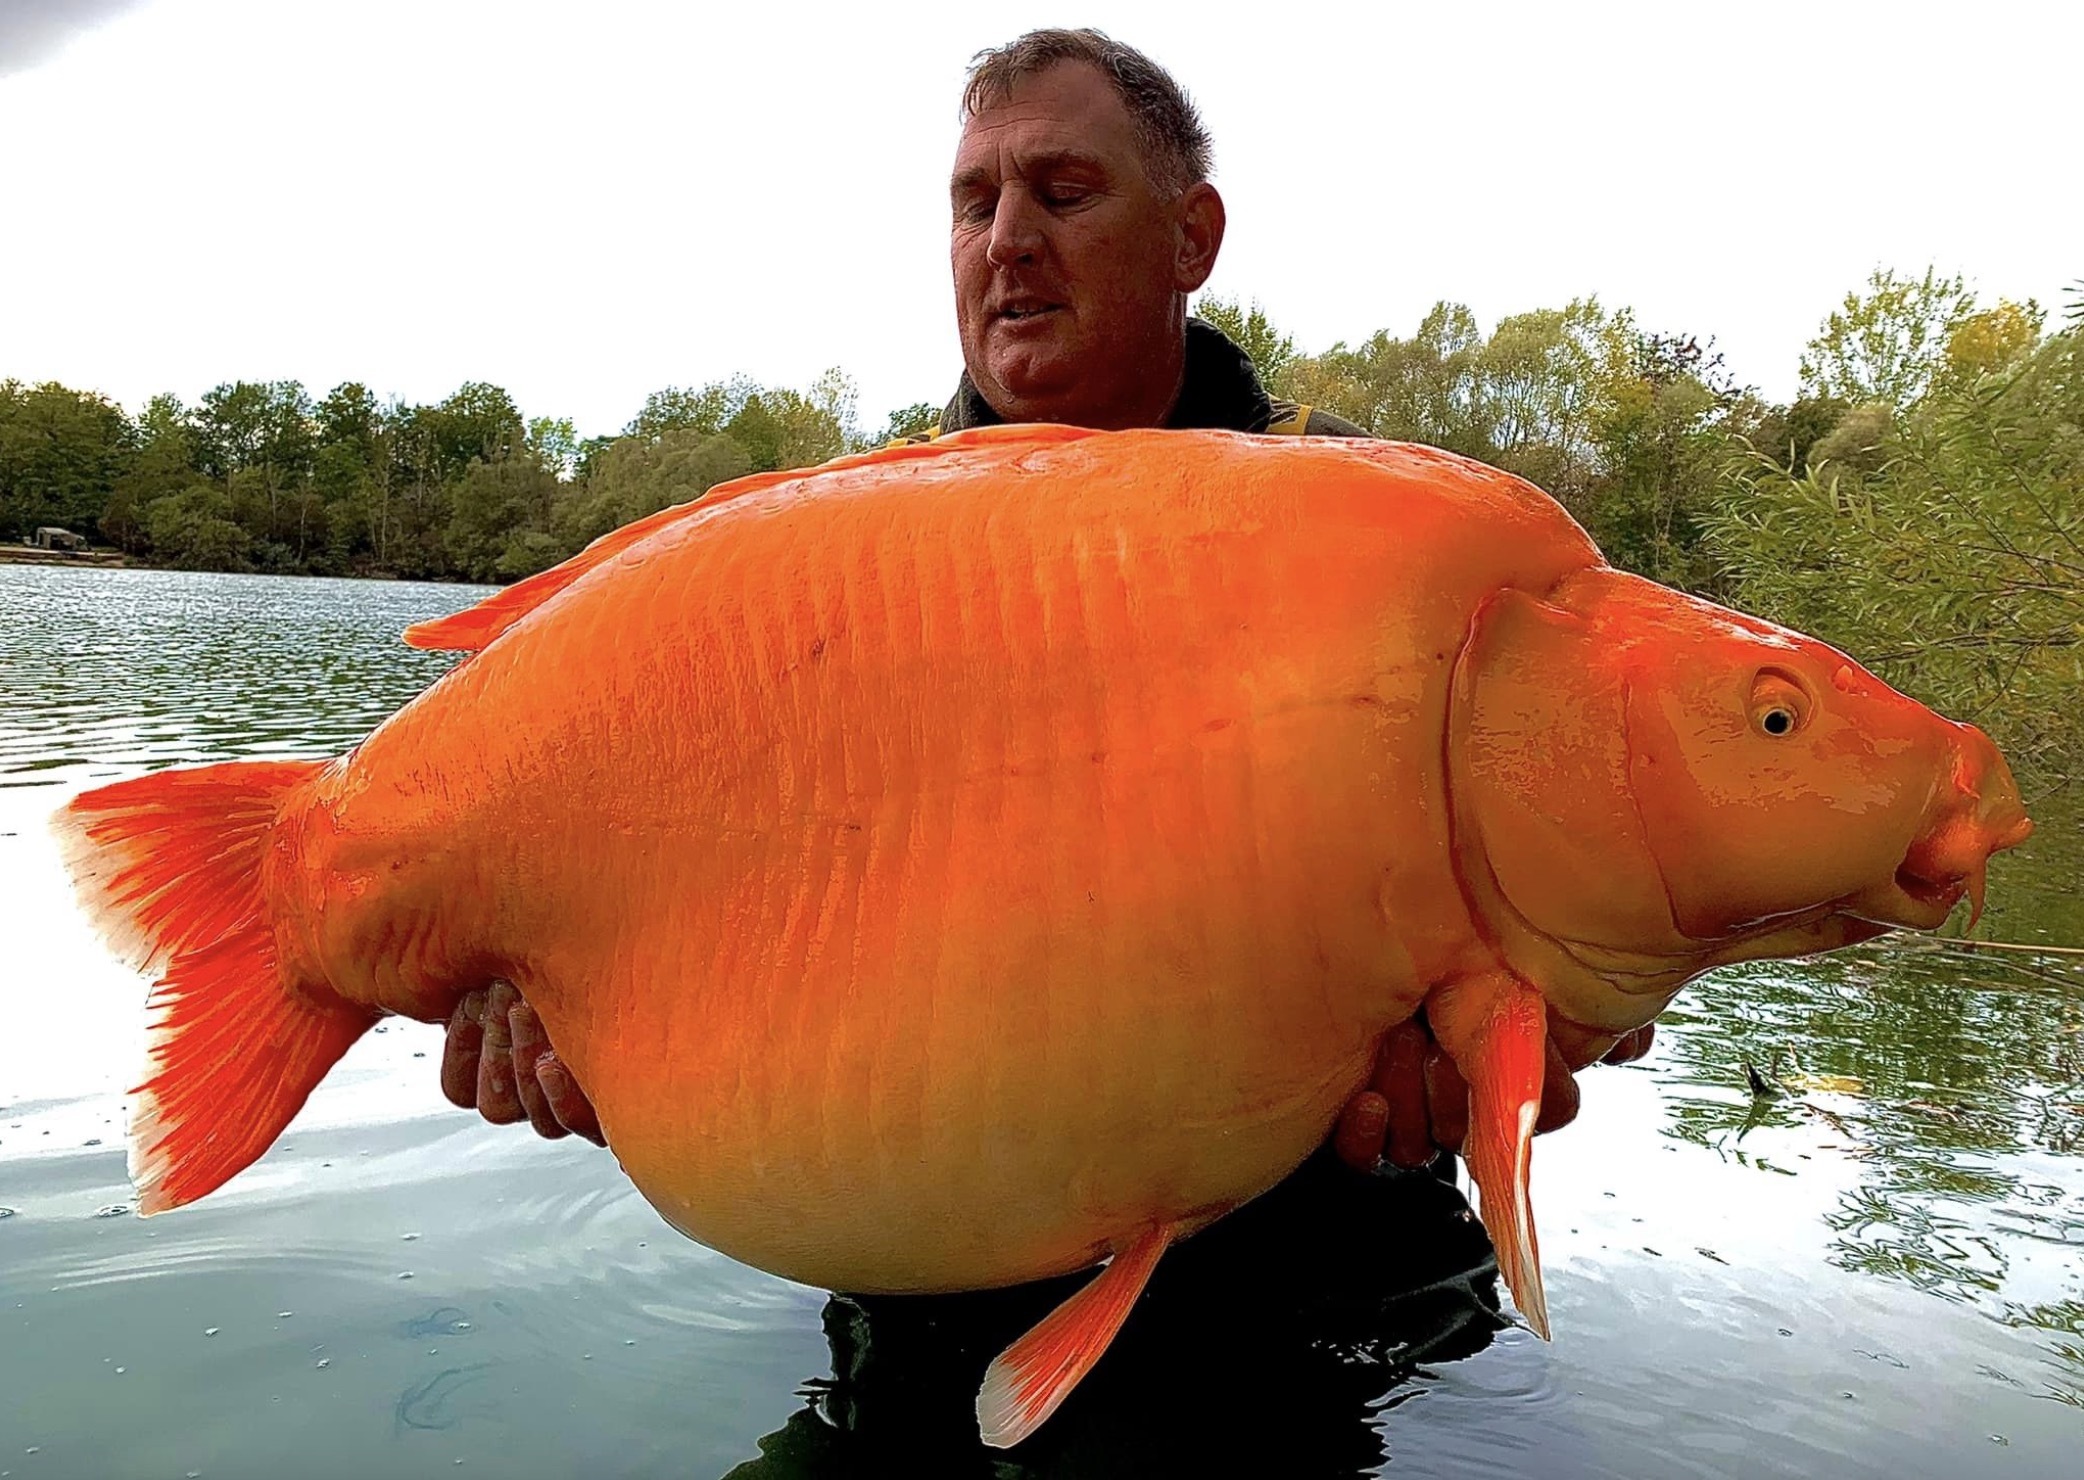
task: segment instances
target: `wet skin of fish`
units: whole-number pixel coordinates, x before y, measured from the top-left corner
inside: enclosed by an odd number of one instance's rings
[[[1223,434],[997,428],[728,486],[606,537],[576,559],[410,637],[471,656],[337,761],[237,763],[150,775],[79,796],[58,819],[83,897],[118,948],[156,975],[151,1069],[132,1106],[133,1169],[146,1213],[200,1198],[264,1152],[337,1057],[384,1013],[437,1022],[490,977],[514,980],[587,1090],[627,1174],[676,1228],[738,1259],[802,1282],[861,1293],[981,1289],[1107,1264],[1101,1276],[993,1364],[978,1404],[986,1439],[1011,1444],[1043,1420],[1103,1349],[1166,1246],[1272,1186],[1316,1147],[1368,1079],[1382,1035],[1421,1010],[1472,1087],[1468,1156],[1504,1272],[1530,1324],[1547,1331],[1527,1184],[1547,1035],[1580,1064],[1654,1017],[1692,975],[1728,961],[1812,952],[1940,920],[2029,829],[2009,771],[1982,733],[1931,714],[1825,644],[1614,571],[1560,506],[1518,478],[1413,445]]]

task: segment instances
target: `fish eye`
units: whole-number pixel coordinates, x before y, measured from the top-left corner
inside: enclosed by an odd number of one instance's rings
[[[1806,691],[1792,675],[1767,668],[1754,677],[1749,709],[1751,723],[1759,733],[1769,738],[1783,738],[1800,730],[1807,718],[1813,703]]]

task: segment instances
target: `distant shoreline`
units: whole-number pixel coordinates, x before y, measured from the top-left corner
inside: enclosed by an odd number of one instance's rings
[[[12,564],[107,569],[143,568],[119,551],[70,552],[47,550],[37,547],[0,543],[0,564]]]
[[[70,569],[74,571],[187,571],[193,575],[276,575],[293,583],[312,578],[317,582],[406,582],[420,586],[496,586],[499,582],[475,582],[436,575],[393,575],[388,571],[359,571],[355,573],[314,573],[310,571],[198,571],[189,565],[153,565],[147,561],[135,561],[119,550],[91,550],[82,555],[68,550],[42,550],[26,544],[0,544],[0,565],[37,565],[46,569]]]

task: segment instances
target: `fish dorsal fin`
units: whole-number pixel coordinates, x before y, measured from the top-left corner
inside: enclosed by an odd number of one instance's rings
[[[403,634],[406,644],[421,649],[473,652],[480,651],[515,623],[596,568],[664,530],[726,502],[808,476],[871,466],[936,458],[968,449],[1003,444],[1046,446],[1078,440],[1096,434],[1087,429],[1050,425],[1022,425],[979,428],[952,434],[927,443],[903,444],[835,459],[816,467],[754,474],[716,486],[694,499],[650,514],[599,537],[573,558],[508,587],[464,611],[413,625]]]
[[[1059,1406],[1111,1343],[1175,1233],[1172,1225],[1151,1226],[1116,1254],[1101,1273],[1005,1350],[988,1367],[976,1401],[981,1438],[987,1446],[1007,1449],[1033,1433]]]

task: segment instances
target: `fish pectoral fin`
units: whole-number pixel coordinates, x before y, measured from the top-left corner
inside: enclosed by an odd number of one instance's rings
[[[982,1440],[988,1446],[1006,1449],[1032,1434],[1059,1406],[1109,1346],[1176,1232],[1170,1224],[1153,1226],[1117,1252],[1101,1273],[1000,1354],[988,1367],[975,1404]]]
[[[1530,1194],[1532,1140],[1542,1104],[1546,1053],[1546,1004],[1539,992],[1516,978],[1501,975],[1457,982],[1436,990],[1427,1001],[1427,1020],[1469,1087],[1468,1123],[1463,1153],[1478,1192],[1478,1212],[1495,1248],[1500,1271],[1530,1328],[1545,1340],[1551,1335]]]

